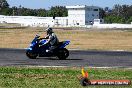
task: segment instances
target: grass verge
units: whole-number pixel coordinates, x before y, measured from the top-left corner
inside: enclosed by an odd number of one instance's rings
[[[78,77],[81,76],[81,68],[72,67],[66,68],[49,68],[27,67],[0,67],[0,88],[83,88],[79,83]],[[128,79],[132,81],[132,70],[130,69],[103,69],[89,68],[84,69],[89,72],[89,78],[92,79]],[[132,88],[132,85],[124,86],[118,86],[120,85],[112,86],[101,86],[95,85],[97,86],[89,86],[88,88],[123,88]]]

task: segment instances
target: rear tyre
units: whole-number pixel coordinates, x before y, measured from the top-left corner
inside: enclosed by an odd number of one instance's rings
[[[36,58],[38,55],[28,51],[27,50],[26,54],[28,58],[32,59],[36,59]]]
[[[69,51],[65,48],[61,49],[60,49],[57,54],[57,57],[61,60],[65,60],[69,55]]]

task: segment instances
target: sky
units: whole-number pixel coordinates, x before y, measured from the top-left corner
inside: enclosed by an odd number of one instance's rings
[[[91,5],[96,6],[98,6],[103,8],[105,7],[109,7],[111,8],[116,4],[124,5],[122,4],[132,5],[132,0],[7,0],[8,4],[9,2],[10,7],[15,6],[19,7],[21,5],[23,7],[35,9],[41,8],[50,9],[51,6],[59,6],[57,5],[61,6],[65,6],[76,5],[82,5],[93,6]]]

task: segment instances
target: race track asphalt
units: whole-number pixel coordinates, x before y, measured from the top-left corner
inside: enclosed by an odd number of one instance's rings
[[[44,58],[30,59],[25,55],[26,50],[22,49],[7,49],[1,48],[0,51],[0,66],[83,66],[102,67],[132,67],[132,52],[122,51],[98,51],[90,50],[86,51],[78,50],[70,50],[70,55],[67,60],[59,60],[55,58]]]

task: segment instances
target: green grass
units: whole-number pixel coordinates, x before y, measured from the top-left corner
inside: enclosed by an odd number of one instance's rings
[[[72,67],[66,68],[49,68],[27,67],[0,67],[0,88],[83,88],[80,84],[78,79],[81,75],[81,68],[77,67],[79,68]],[[89,68],[85,68],[85,70],[89,72],[89,78],[92,79],[128,79],[132,81],[132,70],[130,69],[101,69]],[[123,88],[132,88],[132,86],[131,85],[125,86],[101,86],[95,85],[97,86],[89,86],[88,88]]]

